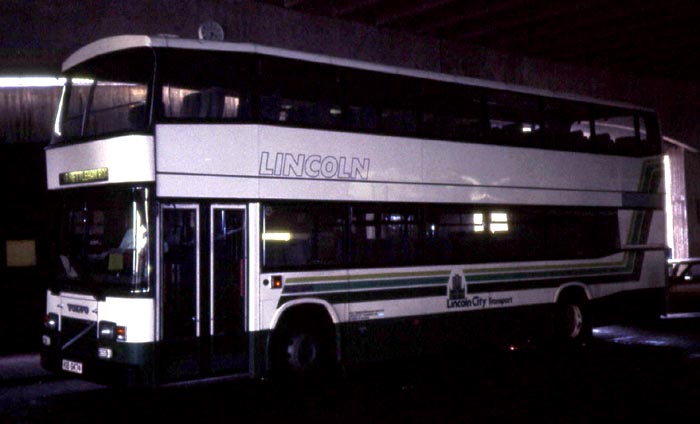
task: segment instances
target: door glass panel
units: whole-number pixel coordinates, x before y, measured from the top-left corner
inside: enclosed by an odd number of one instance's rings
[[[162,246],[163,266],[162,270],[163,324],[163,335],[165,339],[191,338],[197,335],[197,299],[197,209],[171,209],[163,209],[162,218]]]
[[[245,242],[245,210],[238,208],[213,207],[211,218],[212,228],[211,301],[211,369],[213,373],[224,372],[244,372],[248,370],[247,342],[245,330],[245,275],[246,271]]]
[[[242,328],[243,312],[243,295],[242,282],[245,269],[244,268],[244,216],[242,210],[215,209],[213,217],[214,237],[214,249],[213,266],[214,282],[212,291],[214,307],[213,314],[214,318],[213,335],[219,335],[229,334]]]

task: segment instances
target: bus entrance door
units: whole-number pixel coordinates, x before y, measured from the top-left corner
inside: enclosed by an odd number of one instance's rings
[[[171,381],[201,376],[227,374],[244,374],[249,372],[248,342],[245,327],[246,305],[245,298],[246,253],[245,206],[229,205],[211,205],[208,211],[199,204],[163,204],[161,208],[160,244],[161,260],[160,322],[161,336],[158,353],[158,377],[160,381]]]
[[[202,373],[200,356],[201,314],[201,265],[199,260],[201,252],[200,221],[200,209],[198,204],[162,204],[160,212],[160,241],[159,245],[160,267],[159,317],[160,339],[156,352],[156,369],[158,382],[167,382],[196,377]]]
[[[245,373],[249,372],[248,341],[245,330],[246,302],[246,277],[247,268],[246,245],[246,223],[245,206],[227,205],[212,205],[210,212],[210,285],[209,289],[210,303],[209,313],[210,365],[212,373]]]

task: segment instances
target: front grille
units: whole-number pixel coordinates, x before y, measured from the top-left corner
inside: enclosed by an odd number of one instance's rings
[[[73,318],[63,317],[61,323],[61,349],[64,354],[82,357],[89,357],[95,355],[97,344],[97,323],[93,321],[82,320]]]

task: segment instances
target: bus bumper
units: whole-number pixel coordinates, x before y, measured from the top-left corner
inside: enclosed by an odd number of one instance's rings
[[[129,343],[115,343],[111,346],[101,345],[96,345],[91,353],[83,349],[80,353],[69,349],[61,350],[58,336],[43,335],[44,346],[41,351],[41,364],[44,369],[57,373],[80,378],[97,383],[115,386],[148,386],[153,384],[153,377],[152,362],[154,349],[152,343],[137,344]],[[47,336],[54,345],[46,346]]]

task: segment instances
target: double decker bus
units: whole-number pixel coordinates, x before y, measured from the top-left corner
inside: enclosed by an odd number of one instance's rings
[[[78,50],[64,62],[65,84],[52,142],[46,151],[48,185],[55,201],[53,278],[48,288],[41,363],[45,368],[111,384],[161,384],[226,376],[263,376],[269,373],[314,374],[344,365],[418,355],[480,343],[481,337],[542,333],[573,343],[590,337],[593,321],[612,309],[622,316],[638,310],[661,313],[665,286],[664,222],[661,145],[656,115],[649,109],[491,82],[248,44],[145,36],[119,36],[98,40]]]

